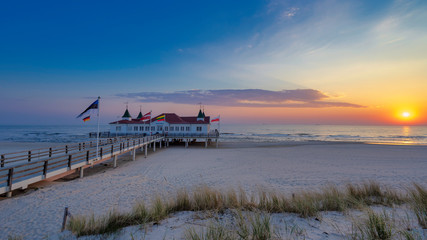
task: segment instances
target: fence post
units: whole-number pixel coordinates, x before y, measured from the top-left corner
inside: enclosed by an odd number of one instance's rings
[[[65,229],[66,224],[68,215],[69,215],[68,211],[68,207],[65,207],[63,221],[61,231],[62,233]]]
[[[46,159],[44,162],[43,173],[44,177],[45,175],[45,180],[47,177],[47,172],[48,162]]]
[[[1,167],[4,167],[5,158],[4,155],[1,155]]]
[[[68,154],[68,145],[66,145],[65,148],[65,153]]]
[[[101,146],[100,151],[100,159],[102,159],[103,152],[103,148]]]
[[[8,182],[9,192],[11,193],[8,193],[8,197],[11,197],[12,190],[12,186],[13,174],[14,168],[10,168],[12,169],[9,169],[8,176]]]
[[[31,162],[31,151],[28,151],[28,162]]]
[[[69,155],[68,160],[68,167],[70,171],[71,169],[71,165],[72,155]]]
[[[52,155],[52,148],[49,148],[49,157],[53,156]]]
[[[88,149],[86,156],[86,161],[89,162],[89,151]]]

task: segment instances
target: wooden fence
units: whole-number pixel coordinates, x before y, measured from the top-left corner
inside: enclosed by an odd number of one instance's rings
[[[0,194],[9,193],[14,189],[25,188],[30,184],[65,173],[69,171],[109,159],[110,158],[136,149],[147,145],[151,143],[164,140],[164,136],[149,136],[140,138],[112,138],[100,140],[98,156],[96,156],[96,141],[92,141],[55,147],[5,154],[1,154],[0,177]]]

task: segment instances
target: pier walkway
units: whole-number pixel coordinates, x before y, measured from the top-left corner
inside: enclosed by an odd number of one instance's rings
[[[168,147],[170,142],[184,142],[187,148],[190,142],[200,141],[205,143],[205,147],[214,140],[216,144],[218,148],[218,134],[173,134],[171,135],[158,135],[142,137],[120,137],[100,139],[98,149],[98,156],[97,157],[96,141],[77,143],[60,146],[13,153],[0,154],[0,194],[7,193],[8,198],[12,196],[12,191],[16,189],[25,189],[31,184],[45,180],[55,180],[76,172],[79,172],[81,178],[84,174],[84,169],[103,162],[113,158],[113,166],[117,167],[117,157],[125,153],[131,153],[133,161],[135,159],[137,150],[143,150],[146,158],[148,153],[147,149],[150,145],[156,152],[156,145]]]
[[[147,156],[147,149],[148,145],[152,144],[154,152],[157,142],[161,148],[162,142],[166,140],[163,136],[157,135],[138,138],[111,138],[99,140],[99,145],[98,158],[96,155],[96,141],[80,143],[45,149],[40,149],[14,153],[2,154],[0,161],[0,194],[6,193],[9,198],[13,190],[21,188],[24,189],[29,185],[47,179],[54,180],[79,171],[82,178],[83,176],[83,169],[113,158],[115,168],[117,163],[117,157],[125,153],[131,152],[135,161],[136,150],[140,149],[145,151],[145,156]]]

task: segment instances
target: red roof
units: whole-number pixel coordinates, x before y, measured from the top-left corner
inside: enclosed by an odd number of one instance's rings
[[[154,119],[160,116],[165,115],[165,122],[166,122],[170,124],[209,124],[210,122],[210,116],[206,116],[203,121],[197,121],[197,117],[196,116],[192,117],[181,117],[174,113],[163,113],[151,119],[151,123],[152,122],[155,122]],[[112,124],[149,124],[150,122],[150,121],[143,121],[135,119],[131,119],[133,120],[121,120],[109,123]]]

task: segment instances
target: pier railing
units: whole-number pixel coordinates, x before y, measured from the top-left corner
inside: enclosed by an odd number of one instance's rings
[[[47,148],[34,149],[26,151],[22,151],[10,153],[0,154],[0,167],[1,168],[24,163],[28,163],[63,155],[66,154],[71,154],[86,150],[92,148],[96,148],[96,140],[92,140],[94,141],[89,141],[77,143],[73,143]],[[119,142],[126,141],[131,138],[125,137],[127,138],[119,137],[103,139],[99,139],[99,146],[103,146]]]
[[[124,139],[120,138],[104,139],[99,143],[98,156],[96,154],[96,141],[92,141],[81,143],[55,147],[56,148],[39,149],[35,155],[35,150],[6,154],[1,155],[9,158],[4,159],[3,165],[0,169],[0,194],[20,188],[25,188],[30,184],[61,174],[74,169],[89,165],[96,161],[108,159],[112,157],[144,146],[150,143],[163,140],[163,136],[158,135],[139,138],[128,138]]]
[[[209,134],[203,133],[198,134],[196,133],[170,133],[170,132],[166,134],[163,135],[167,138],[218,138],[219,134],[217,133],[207,133]]]

